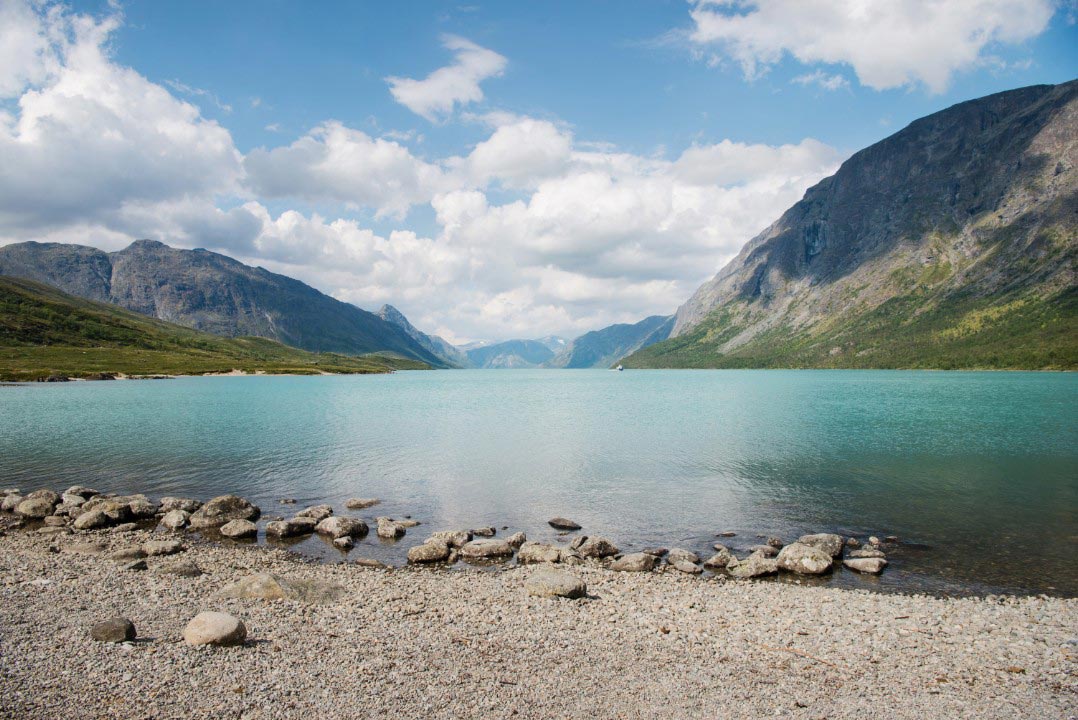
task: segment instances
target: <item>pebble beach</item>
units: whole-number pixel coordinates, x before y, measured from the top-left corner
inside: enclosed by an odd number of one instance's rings
[[[591,561],[558,570],[587,585],[583,598],[541,597],[530,591],[537,576],[550,571],[547,564],[509,566],[491,571],[455,571],[425,566],[393,568],[316,564],[281,549],[214,542],[189,533],[174,542],[149,529],[78,532],[9,531],[0,541],[0,715],[15,718],[347,718],[389,715],[400,717],[791,718],[1070,718],[1078,711],[1078,600],[1040,597],[939,598],[922,595],[894,595],[686,574],[666,565],[646,573],[616,572]],[[193,645],[184,638],[192,618],[205,611],[227,613],[247,630],[240,645]],[[227,589],[255,576],[316,592],[274,599],[228,594]],[[121,616],[134,625],[134,640],[102,643],[91,636],[96,624]]]

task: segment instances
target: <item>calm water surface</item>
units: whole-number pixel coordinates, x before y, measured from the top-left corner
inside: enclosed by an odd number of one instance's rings
[[[277,499],[333,503],[340,513],[348,496],[381,497],[384,504],[355,515],[411,515],[425,524],[394,545],[369,536],[350,553],[397,561],[430,530],[491,525],[525,530],[532,539],[556,539],[544,520],[563,514],[628,549],[658,544],[706,550],[719,530],[739,533],[727,543],[738,549],[758,542],[757,533],[790,540],[811,531],[900,536],[901,544],[888,554],[893,564],[878,580],[840,571],[826,582],[846,586],[946,593],[1031,591],[1078,595],[1078,376],[1073,374],[852,371],[479,371],[401,372],[390,376],[184,378],[165,381],[55,384],[0,388],[0,483],[21,487],[91,485],[101,490],[208,497],[230,491],[251,498],[270,516],[290,512]],[[316,537],[294,548],[334,561],[345,557]]]

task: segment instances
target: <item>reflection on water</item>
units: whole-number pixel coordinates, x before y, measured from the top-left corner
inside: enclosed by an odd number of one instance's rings
[[[739,533],[727,543],[737,549],[757,543],[757,533],[792,539],[805,532],[833,530],[858,536],[895,534],[904,541],[889,554],[893,566],[878,580],[841,573],[828,582],[854,586],[954,591],[1033,590],[1078,595],[1078,378],[1071,374],[853,371],[441,371],[370,377],[252,377],[186,378],[165,382],[85,383],[0,389],[0,482],[24,488],[89,484],[100,489],[207,497],[229,491],[252,498],[269,515],[289,515],[297,508],[277,505],[278,498],[295,497],[301,503],[332,502],[340,513],[348,496],[381,497],[384,504],[351,515],[412,515],[424,522],[399,543],[384,545],[372,534],[351,553],[396,562],[429,530],[488,525],[522,529],[535,539],[558,540],[544,520],[562,514],[628,548],[659,544],[706,550],[719,530]],[[343,555],[317,539],[304,539],[292,547],[330,560]]]

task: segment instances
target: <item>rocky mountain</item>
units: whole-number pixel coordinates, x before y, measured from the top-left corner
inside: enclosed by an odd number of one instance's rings
[[[152,240],[138,240],[122,251],[107,253],[94,248],[67,244],[27,242],[0,247],[0,275],[23,277],[46,283],[78,297],[114,304],[158,319],[221,336],[252,336],[268,338],[309,351],[354,354],[388,352],[441,367],[447,364],[400,326],[357,307],[334,299],[297,280],[243,264],[231,258],[202,249],[190,250],[176,249]]]
[[[554,335],[551,335],[536,339],[536,341],[542,344],[556,354],[562,351],[568,346],[569,342],[566,338]]]
[[[386,304],[376,313],[381,319],[398,327],[430,353],[441,360],[446,367],[461,368],[468,367],[470,363],[465,353],[442,338],[438,336],[429,335],[415,328],[401,312],[391,305]]]
[[[880,142],[855,154],[758,236],[678,310],[671,338],[634,353],[624,364],[639,367],[903,367],[1070,368],[1078,367],[1078,291],[1074,277],[1078,252],[1078,80],[1055,86],[1033,86],[969,101],[921,119]]]
[[[544,344],[537,340],[511,340],[503,342],[476,347],[466,351],[470,366],[477,368],[512,369],[531,368],[538,367],[553,357],[554,353]]]
[[[674,326],[674,316],[652,316],[634,324],[615,324],[599,330],[587,333],[573,340],[559,353],[546,363],[546,367],[567,368],[605,368],[613,366],[620,360],[638,350],[668,338]]]

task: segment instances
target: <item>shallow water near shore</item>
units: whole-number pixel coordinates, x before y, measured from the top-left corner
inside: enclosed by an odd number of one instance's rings
[[[178,378],[170,381],[73,383],[0,388],[0,484],[28,489],[84,484],[108,491],[205,498],[231,491],[259,503],[265,516],[288,515],[305,504],[331,502],[341,515],[412,517],[424,523],[395,544],[368,536],[347,556],[314,537],[290,545],[294,550],[332,562],[362,556],[401,564],[407,549],[434,530],[492,526],[525,531],[532,540],[563,541],[545,522],[550,516],[567,516],[628,550],[657,545],[687,547],[705,555],[721,530],[738,534],[721,541],[738,550],[761,542],[757,535],[775,535],[789,542],[803,533],[833,531],[858,537],[896,535],[901,541],[887,549],[892,565],[877,579],[841,571],[822,581],[833,585],[942,594],[1024,592],[1078,596],[1078,376],[1071,374],[866,371],[404,371],[384,376]],[[348,497],[379,497],[383,504],[353,513],[342,506]],[[298,499],[296,507],[277,504],[285,497]]]

